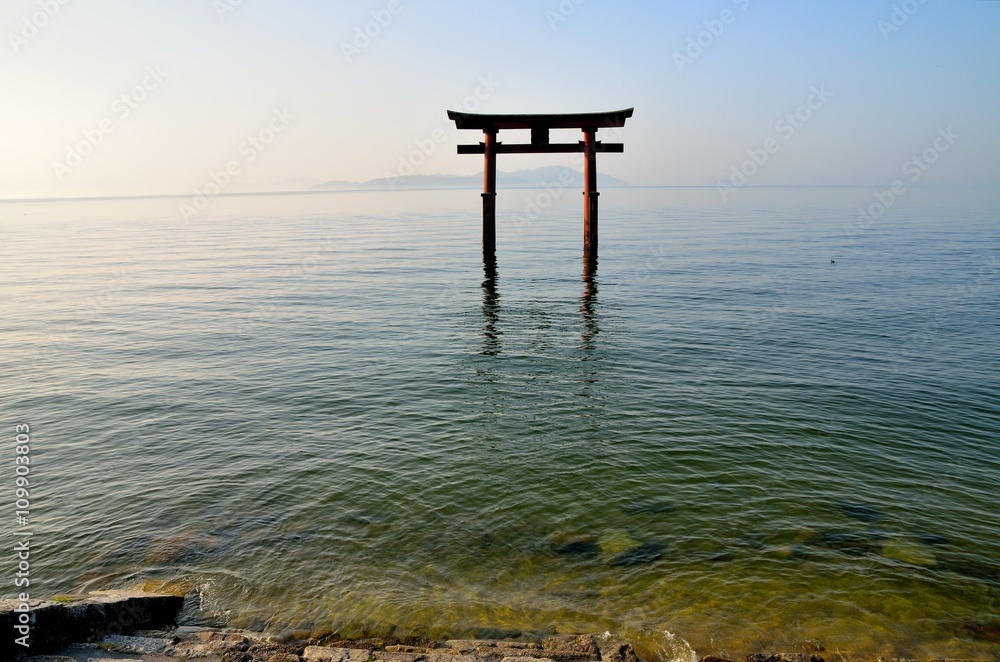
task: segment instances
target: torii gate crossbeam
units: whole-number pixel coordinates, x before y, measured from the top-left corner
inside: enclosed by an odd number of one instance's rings
[[[623,127],[626,120],[632,116],[634,108],[602,113],[572,114],[474,114],[448,110],[449,119],[454,120],[458,129],[483,130],[484,140],[477,145],[458,145],[458,154],[484,154],[483,215],[483,250],[485,259],[491,259],[495,253],[496,237],[496,155],[507,153],[584,153],[584,255],[589,260],[596,260],[598,241],[598,201],[596,156],[597,152],[622,153],[625,145],[618,143],[603,143],[596,138],[598,129]],[[553,144],[549,142],[549,130],[554,129],[566,129],[577,128],[583,132],[583,140],[577,143]],[[530,144],[505,144],[497,140],[499,131],[505,129],[531,129],[531,140]]]

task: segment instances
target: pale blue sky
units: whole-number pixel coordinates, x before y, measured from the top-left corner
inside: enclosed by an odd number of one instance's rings
[[[455,154],[456,143],[479,141],[479,134],[456,131],[444,113],[479,91],[478,112],[571,112],[637,108],[624,133],[625,154],[601,156],[600,171],[643,185],[715,185],[770,139],[779,147],[748,181],[755,185],[857,184],[882,186],[899,177],[908,158],[933,147],[940,128],[960,135],[925,173],[920,184],[996,184],[1000,178],[1000,1],[972,0],[795,2],[754,0],[691,2],[396,0],[276,2],[272,0],[5,0],[0,11],[0,73],[4,99],[0,107],[0,198],[191,192],[232,161],[239,165],[231,186],[268,184],[294,178],[364,180],[383,177],[409,162],[416,172],[471,174],[482,169],[480,158]],[[793,133],[777,124],[809,99],[813,88],[831,93]],[[347,58],[343,51],[376,12],[392,18],[367,45]],[[501,159],[501,170],[571,162],[567,156],[512,156]],[[277,130],[272,143],[259,148],[243,141],[270,126]],[[703,52],[678,66],[677,58],[702,31]],[[912,12],[889,33],[895,6]],[[421,140],[430,156],[410,157]],[[145,81],[147,89],[120,100]]]

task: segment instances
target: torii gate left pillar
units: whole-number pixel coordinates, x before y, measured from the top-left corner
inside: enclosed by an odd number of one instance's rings
[[[496,239],[496,160],[497,130],[485,130],[484,135],[484,152],[483,191],[482,195],[483,201],[483,224],[482,243],[484,255],[495,253]]]
[[[583,217],[584,255],[588,262],[596,261],[598,242],[598,203],[596,153],[601,152],[624,152],[622,143],[602,143],[595,137],[600,128],[623,127],[627,118],[631,117],[633,108],[607,113],[557,115],[483,115],[448,111],[449,118],[454,120],[458,129],[477,129],[483,131],[484,141],[476,145],[458,145],[458,154],[484,154],[483,185],[483,245],[484,259],[490,263],[495,255],[496,237],[496,156],[500,153],[583,153],[584,204]],[[549,142],[549,129],[562,129],[577,128],[583,131],[583,140],[575,144],[553,144]],[[531,140],[530,144],[503,144],[497,140],[500,129],[531,129]]]

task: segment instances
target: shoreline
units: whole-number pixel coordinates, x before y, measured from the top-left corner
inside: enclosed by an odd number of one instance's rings
[[[16,600],[0,600],[0,622],[11,635],[0,640],[0,655],[3,659],[36,662],[75,662],[89,660],[145,660],[149,662],[166,662],[177,659],[200,659],[227,662],[666,662],[641,658],[632,643],[623,641],[601,641],[590,633],[560,634],[543,637],[538,642],[497,639],[453,639],[442,641],[422,637],[341,639],[337,633],[313,637],[305,631],[278,638],[263,633],[202,624],[210,620],[200,609],[197,594],[186,595],[137,591],[93,591],[86,595],[61,596],[19,604]],[[804,651],[747,653],[734,658],[692,654],[690,662],[903,662],[990,662],[985,659],[923,659],[864,655],[825,651],[819,644],[803,646]],[[24,647],[20,637],[28,637],[29,647]]]

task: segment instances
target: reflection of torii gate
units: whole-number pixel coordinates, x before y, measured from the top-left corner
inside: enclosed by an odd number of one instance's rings
[[[595,259],[597,255],[598,235],[598,201],[596,159],[596,152],[624,152],[623,143],[602,143],[596,139],[596,131],[601,128],[623,127],[627,118],[633,115],[633,107],[623,110],[601,113],[575,114],[500,114],[488,115],[448,111],[449,118],[454,120],[458,129],[483,130],[484,142],[474,145],[458,145],[458,154],[485,154],[483,197],[483,245],[484,257],[489,259],[494,255],[496,242],[496,155],[504,153],[573,153],[580,152],[584,153],[584,253],[586,258]],[[500,129],[531,129],[531,144],[506,144],[496,141]],[[577,143],[553,144],[549,142],[549,130],[578,128],[582,130],[584,140]]]

